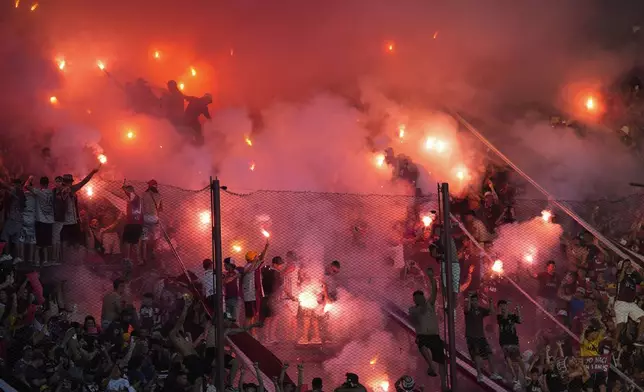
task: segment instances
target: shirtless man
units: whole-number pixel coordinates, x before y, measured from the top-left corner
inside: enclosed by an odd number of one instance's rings
[[[113,281],[113,291],[105,295],[103,299],[102,310],[102,329],[106,330],[112,322],[118,320],[123,309],[123,299],[125,287],[125,283],[120,278]]]
[[[183,306],[182,311],[175,325],[169,333],[169,338],[176,350],[181,356],[183,359],[183,363],[187,370],[189,382],[192,384],[199,378],[203,376],[204,372],[204,367],[202,361],[197,352],[191,340],[186,335],[183,328],[188,311],[192,303],[192,298],[188,296],[183,296]]]
[[[444,344],[440,337],[439,332],[438,320],[435,309],[435,304],[437,293],[437,288],[433,270],[431,267],[426,270],[431,293],[428,300],[422,290],[418,290],[413,293],[413,298],[415,306],[409,308],[409,315],[416,332],[416,343],[421,354],[429,366],[427,374],[433,377],[437,376],[433,362],[438,363],[441,382],[444,391],[446,374],[445,361]]]

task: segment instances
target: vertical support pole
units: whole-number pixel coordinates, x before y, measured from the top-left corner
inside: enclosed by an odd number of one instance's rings
[[[443,223],[443,236],[442,241],[443,245],[446,269],[446,284],[447,313],[448,329],[449,365],[449,382],[451,391],[457,391],[457,374],[456,353],[455,330],[455,322],[454,317],[457,293],[454,293],[454,281],[452,273],[452,258],[457,257],[456,255],[452,255],[451,240],[451,228],[449,199],[449,187],[447,183],[442,183],[440,187],[440,193],[442,204],[440,207],[442,211]]]
[[[212,319],[215,324],[217,344],[216,361],[217,366],[216,373],[216,387],[218,391],[225,391],[225,375],[224,356],[225,338],[223,318],[224,317],[223,300],[223,287],[222,270],[223,266],[222,253],[221,224],[221,210],[220,187],[220,182],[218,178],[214,179],[210,178],[211,198],[212,247],[213,270],[213,286],[215,289],[215,293],[212,304],[214,313]]]

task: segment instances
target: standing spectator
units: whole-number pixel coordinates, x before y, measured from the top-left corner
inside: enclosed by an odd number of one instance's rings
[[[81,190],[92,178],[99,170],[100,166],[93,170],[84,178],[80,182],[75,184],[73,176],[70,174],[63,175],[62,183],[63,187],[61,194],[62,199],[57,200],[64,202],[64,206],[59,206],[59,212],[64,211],[64,222],[61,233],[61,237],[64,244],[75,246],[81,245],[84,239],[81,231],[80,222],[80,218],[77,192]],[[56,205],[57,199],[53,198],[55,207],[54,212],[56,218]]]
[[[54,223],[52,226],[52,261],[59,262],[62,260],[61,247],[61,234],[64,223],[65,217],[67,191],[65,189],[63,185],[63,180],[62,176],[57,176],[55,179],[55,185],[52,190],[54,211]]]
[[[494,234],[488,231],[488,229],[484,223],[480,220],[476,218],[474,211],[470,210],[463,214],[462,218],[467,229],[472,235],[477,242],[481,243],[490,242],[494,240]]]
[[[29,177],[29,178],[24,185],[23,189],[25,204],[24,202],[23,217],[23,222],[20,240],[22,242],[24,251],[25,259],[28,263],[34,263],[34,251],[36,243],[36,234],[35,230],[36,218],[36,198],[33,192],[29,191],[28,187],[33,189],[32,185],[33,177]]]
[[[502,378],[497,372],[494,364],[490,357],[492,353],[488,342],[486,338],[483,324],[484,318],[490,315],[493,311],[493,305],[490,300],[488,308],[480,307],[478,301],[478,295],[475,293],[470,293],[466,302],[465,309],[466,340],[469,352],[472,359],[475,363],[477,374],[477,380],[482,383],[483,377],[481,370],[482,361],[487,359],[489,366],[492,380],[502,380]]]
[[[346,381],[339,387],[335,389],[335,392],[366,392],[366,388],[361,384],[359,382],[359,378],[357,374],[353,373],[346,373]]]
[[[123,233],[123,243],[125,256],[126,260],[137,260],[137,249],[143,230],[143,218],[141,198],[136,193],[133,186],[124,184],[123,189],[127,197],[126,222]]]
[[[1,241],[7,243],[7,245],[4,250],[5,252],[0,261],[14,260],[14,263],[19,263],[23,261],[23,254],[24,250],[22,242],[20,240],[23,223],[23,214],[25,202],[25,198],[20,179],[14,179],[11,186],[6,185],[4,182],[0,182],[0,187],[4,188],[5,192],[5,210],[7,214],[2,231],[1,237]],[[13,257],[12,257],[10,247],[13,247]]]
[[[204,259],[202,263],[204,273],[201,280],[202,288],[204,297],[208,305],[213,305],[214,303],[215,288],[213,262],[209,259]]]
[[[262,276],[263,292],[264,296],[261,301],[260,316],[261,321],[264,322],[265,341],[266,345],[278,342],[277,333],[276,310],[283,310],[277,306],[280,302],[283,283],[283,277],[282,272],[285,266],[284,260],[279,256],[275,256],[272,260],[271,266],[266,266],[262,267]]]
[[[107,294],[103,298],[102,307],[101,324],[102,330],[106,331],[111,323],[119,319],[124,306],[124,300],[123,298],[125,290],[125,284],[121,279],[116,279],[113,283],[113,291]]]
[[[483,202],[481,206],[479,215],[486,228],[489,233],[495,233],[496,228],[500,223],[500,219],[504,212],[498,202],[498,199],[496,195],[493,191],[487,191],[484,195]]]
[[[338,298],[338,288],[337,275],[339,274],[341,266],[339,261],[335,260],[334,259],[326,269],[324,274],[322,290],[324,304],[336,302]],[[329,320],[330,315],[326,312],[323,317],[320,318],[321,322],[322,337],[326,343],[331,342],[332,337]]]
[[[244,269],[242,277],[242,292],[244,301],[245,315],[245,325],[251,325],[257,322],[257,317],[262,296],[261,271],[260,269],[264,262],[265,257],[269,244],[268,238],[265,247],[261,254],[258,255],[257,252],[251,251],[246,253],[245,258],[247,263]]]
[[[521,385],[519,376],[526,377],[524,365],[521,357],[521,353],[519,345],[519,338],[516,329],[516,324],[521,324],[520,308],[517,304],[516,313],[509,313],[508,308],[509,302],[501,299],[498,303],[500,314],[497,315],[497,321],[499,328],[499,342],[504,354],[505,359],[513,377],[515,390],[520,389]]]
[[[52,243],[54,216],[53,193],[49,186],[49,177],[41,177],[39,182],[40,188],[29,186],[28,190],[36,196],[36,221],[35,225],[36,247],[37,258],[41,259],[43,267],[49,264],[49,256],[51,251]]]
[[[428,281],[430,288],[430,293],[429,298],[426,298],[424,293],[420,290],[415,291],[413,295],[414,306],[409,308],[409,314],[416,333],[416,342],[419,350],[426,362],[428,366],[427,374],[432,377],[436,377],[438,375],[434,369],[433,361],[438,363],[441,383],[444,388],[446,373],[445,364],[444,345],[439,333],[438,320],[435,308],[435,304],[437,293],[436,281],[434,276],[433,269],[427,268],[427,275]]]
[[[614,307],[617,326],[616,339],[620,335],[629,319],[638,324],[637,337],[637,344],[644,347],[644,310],[638,306],[636,302],[637,294],[637,286],[642,283],[642,277],[633,267],[630,260],[626,259],[619,264],[617,296]]]
[[[605,338],[605,331],[598,327],[594,322],[585,329],[581,335],[580,355],[582,358],[587,357],[596,357],[600,355],[600,346]],[[598,390],[601,392],[605,392],[607,387],[606,382],[606,375],[602,372],[593,372],[588,380],[585,384],[586,389],[593,391],[594,390]]]
[[[230,257],[224,259],[224,275],[223,279],[225,296],[225,310],[231,317],[235,321],[238,317],[238,307],[240,291],[240,280],[239,278],[241,274],[240,268],[237,267]]]
[[[556,265],[553,260],[549,260],[546,265],[546,271],[538,273],[531,273],[532,277],[537,280],[538,284],[537,298],[537,302],[548,314],[554,314],[557,308],[557,304],[558,300],[557,293],[560,284],[560,280],[556,274]]]
[[[141,255],[143,263],[147,262],[149,256],[154,258],[154,251],[156,247],[156,243],[160,237],[159,226],[159,213],[163,211],[163,203],[158,188],[158,184],[156,180],[153,179],[148,182],[148,187],[142,197],[143,221],[143,231],[141,241]]]

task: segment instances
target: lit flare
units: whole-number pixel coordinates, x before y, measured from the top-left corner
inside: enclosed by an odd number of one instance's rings
[[[257,165],[253,162],[251,162],[249,168],[250,171],[254,171],[256,166]]]
[[[99,60],[96,63],[97,67],[102,71],[106,70],[105,69],[105,65],[104,62],[103,62]]]
[[[541,213],[541,217],[544,222],[550,222],[552,217],[552,212],[547,210],[543,210]]]
[[[195,77],[196,77],[197,73],[196,69],[193,67],[191,67],[190,70],[192,76]]]
[[[35,3],[31,6],[30,11],[34,12],[32,11],[34,11],[38,8],[39,4],[37,3]]]
[[[49,99],[49,100],[52,105],[56,105],[58,102],[58,100],[56,96],[51,96]]]
[[[432,224],[433,220],[431,216],[423,216],[422,219],[423,224],[425,227],[429,227]]]
[[[384,165],[385,161],[385,156],[383,153],[379,153],[375,155],[374,161],[377,167],[381,167]]]
[[[501,274],[503,271],[503,263],[501,260],[497,259],[498,260],[495,260],[492,266],[492,271],[496,273]]]
[[[107,161],[107,157],[103,154],[99,154],[97,157],[98,161],[102,164],[105,164]]]
[[[93,191],[93,187],[91,185],[87,185],[85,189],[86,189],[86,192],[87,196],[91,198],[92,197],[94,193]]]
[[[263,236],[266,238],[269,238],[270,237],[270,233],[264,229],[261,230]]]
[[[211,223],[211,216],[210,211],[203,211],[199,213],[199,220],[202,225],[207,225]]]
[[[318,299],[316,295],[311,291],[307,290],[302,292],[298,295],[298,301],[301,307],[305,309],[314,309],[318,307]]]
[[[233,244],[232,249],[235,253],[240,253],[242,251],[242,247],[239,245],[234,245]]]
[[[249,137],[245,137],[245,141],[248,146],[253,146],[253,142],[252,141]]]

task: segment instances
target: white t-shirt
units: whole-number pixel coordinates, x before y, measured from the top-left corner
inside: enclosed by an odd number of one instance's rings
[[[43,223],[51,224],[54,223],[54,212],[53,197],[53,193],[51,189],[35,189],[34,187],[33,191],[36,197],[36,221]]]
[[[243,274],[242,279],[242,291],[244,301],[247,302],[256,301],[255,275],[255,270],[251,270],[251,271]]]
[[[208,297],[215,294],[215,285],[213,281],[213,273],[212,269],[208,269],[210,270],[205,270],[202,279],[202,283],[204,294],[207,298]]]

